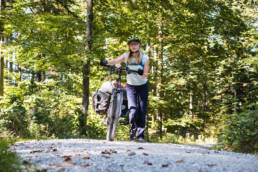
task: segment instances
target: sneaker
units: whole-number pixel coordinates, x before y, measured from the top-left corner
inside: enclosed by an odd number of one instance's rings
[[[131,141],[136,139],[136,129],[130,129],[130,139]]]
[[[135,134],[130,134],[130,140],[132,141],[136,140],[136,138]]]
[[[130,139],[131,141],[135,141],[136,139],[135,133],[131,133],[130,135]]]

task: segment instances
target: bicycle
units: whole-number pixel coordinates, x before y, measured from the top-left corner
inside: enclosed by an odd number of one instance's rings
[[[125,93],[126,95],[126,89],[121,87],[121,79],[123,71],[127,72],[128,73],[134,72],[140,74],[141,76],[143,72],[142,70],[134,71],[136,70],[131,70],[126,67],[122,67],[121,65],[107,66],[109,65],[100,64],[110,69],[113,72],[117,72],[118,74],[117,82],[117,86],[112,89],[111,101],[110,102],[109,111],[107,115],[107,129],[106,140],[109,141],[113,141],[115,137],[116,131],[118,124],[119,119],[121,115],[122,110],[123,96]]]

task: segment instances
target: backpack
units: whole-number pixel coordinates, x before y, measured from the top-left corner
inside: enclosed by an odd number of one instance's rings
[[[111,94],[98,90],[93,94],[92,98],[93,102],[93,108],[96,113],[99,114],[105,115],[106,114],[109,107]]]

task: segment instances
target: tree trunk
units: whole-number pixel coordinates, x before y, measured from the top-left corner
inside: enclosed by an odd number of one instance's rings
[[[189,86],[190,91],[189,96],[189,115],[193,118],[194,118],[193,111],[193,85],[194,84],[190,83],[190,88]],[[194,73],[190,72],[190,76]],[[194,82],[192,80],[189,82]]]
[[[233,110],[236,115],[237,111],[237,91],[235,87],[237,86],[233,85],[232,87],[233,97],[234,97],[233,101],[234,105],[233,104],[234,109],[235,110]]]
[[[189,102],[189,115],[193,118],[194,118],[193,113],[193,91],[191,87],[190,89]]]
[[[93,0],[86,0],[87,6],[87,15],[86,34],[86,40],[87,38],[85,49],[87,58],[85,59],[85,63],[83,66],[82,72],[83,74],[83,88],[82,107],[82,115],[80,119],[80,131],[82,135],[86,135],[87,118],[88,114],[89,98],[89,86],[90,82],[89,78],[90,72],[90,65],[92,38],[92,33],[93,15]]]
[[[159,98],[163,97],[162,88],[161,88],[163,84],[163,25],[162,16],[160,13],[159,32],[159,37],[160,35],[159,42],[158,60],[158,71],[157,69],[158,75],[158,80],[160,81],[158,85],[157,86],[157,95]],[[160,139],[162,139],[163,133],[162,129],[163,127],[163,115],[160,107],[157,114],[159,123],[159,133]]]
[[[146,49],[148,53],[149,59],[151,56],[151,47],[150,34],[149,36],[150,30],[150,24],[148,21],[147,25],[147,29],[146,29],[148,33],[147,40],[147,44]],[[148,123],[149,124],[148,122],[150,118],[149,113],[147,113],[146,116],[146,131],[145,129],[146,133],[146,140],[149,141],[149,127]],[[148,11],[147,16],[149,22],[150,17],[149,6],[149,0],[147,0],[147,7]],[[150,74],[150,71],[149,72]]]
[[[149,113],[146,114],[146,120],[145,118],[146,122],[146,127],[145,131],[146,135],[146,140],[149,141],[149,124],[148,126],[149,123],[148,122],[150,118],[149,115]],[[148,42],[147,40],[148,44],[147,42],[148,52],[148,56],[151,57],[150,44],[150,40],[148,36]]]
[[[2,10],[4,9],[5,5],[5,0],[0,0],[0,96],[3,96],[4,94],[4,65],[5,67],[4,62],[4,58],[2,54],[2,46],[4,39],[3,35],[4,27],[3,28],[4,23],[1,21],[3,20],[2,17]]]
[[[4,92],[4,57],[2,57],[2,38],[0,38],[0,96],[3,96]]]
[[[203,95],[202,108],[202,112],[204,120],[204,125],[207,121],[207,117],[205,112],[207,111],[207,83],[206,78],[204,75],[203,82]]]
[[[19,63],[18,65],[19,77],[19,79],[20,83],[22,80],[22,70],[20,66],[19,67]],[[33,79],[34,79],[34,78],[33,77]]]
[[[36,73],[37,77],[37,81],[40,82],[42,81],[42,72],[40,71]]]
[[[151,72],[153,77],[152,77],[154,81],[157,81],[157,59],[158,59],[157,55],[158,57],[157,52],[158,54],[157,50],[158,52],[157,48],[152,47],[152,49],[154,61],[153,65],[151,67]],[[155,109],[152,114],[152,119],[151,128],[155,128],[156,116],[156,109]],[[152,95],[156,95],[157,88],[153,87],[152,90]]]

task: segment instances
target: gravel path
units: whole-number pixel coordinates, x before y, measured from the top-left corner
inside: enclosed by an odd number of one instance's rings
[[[178,172],[190,171],[189,172],[241,172],[258,172],[258,156],[248,154],[244,154],[221,151],[217,151],[201,148],[197,146],[193,146],[172,144],[141,143],[120,141],[110,142],[102,140],[76,139],[64,139],[62,140],[51,140],[29,141],[15,143],[10,149],[17,152],[19,156],[23,159],[23,163],[37,169],[49,171],[66,171],[75,172],[79,171],[100,172],[171,172],[173,171]]]

